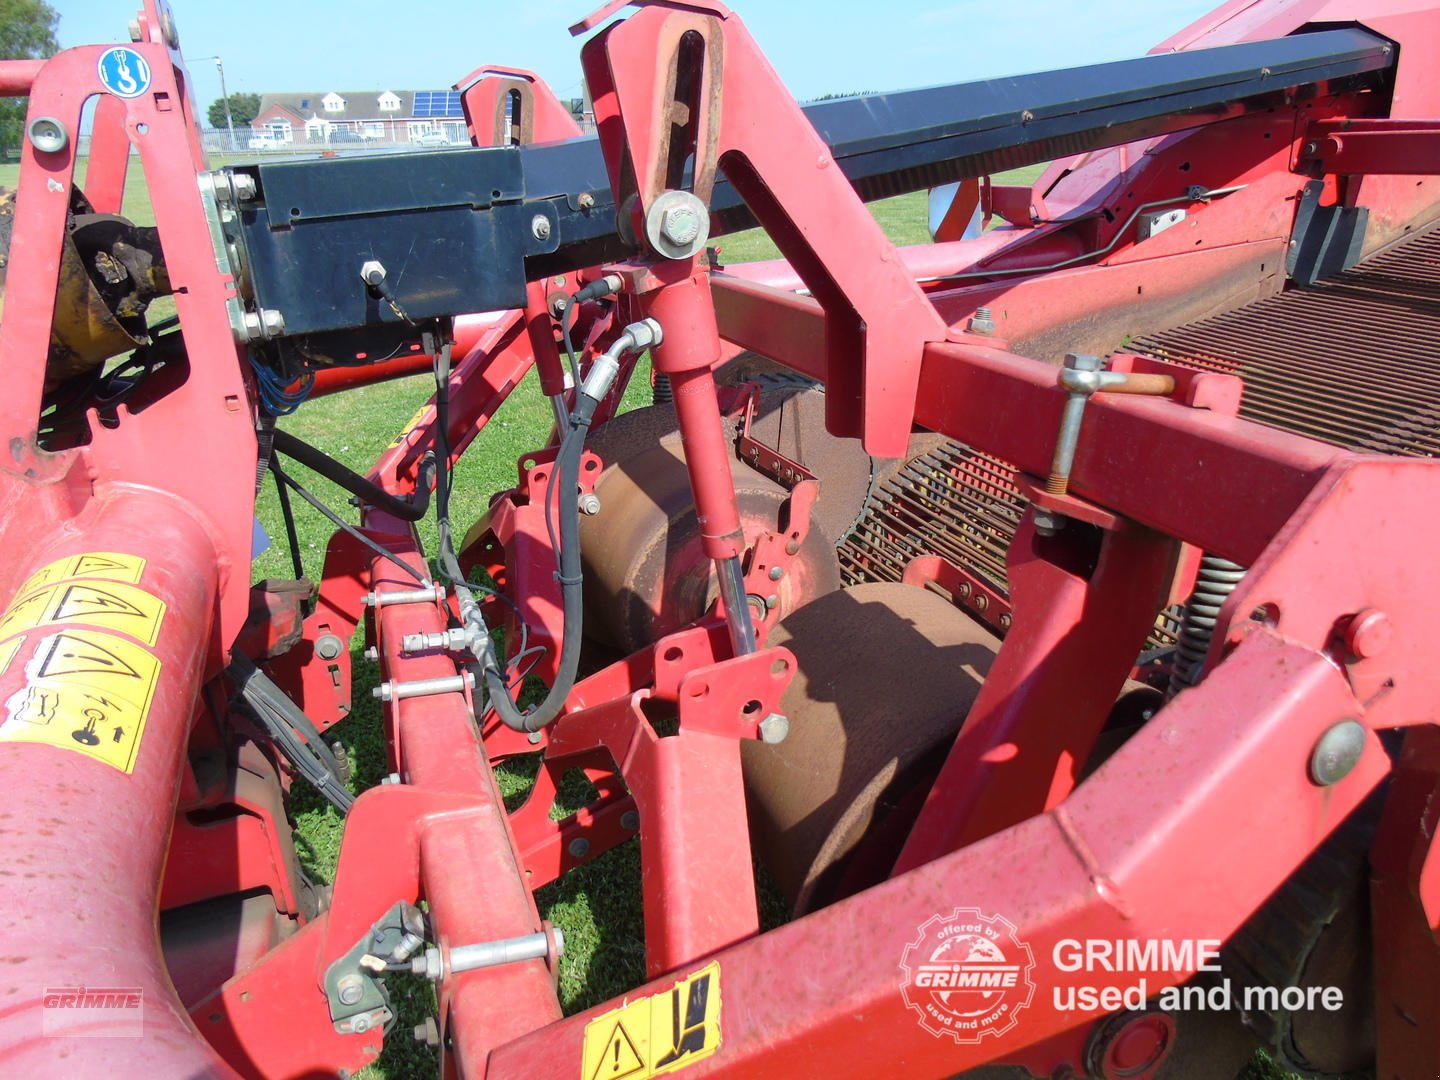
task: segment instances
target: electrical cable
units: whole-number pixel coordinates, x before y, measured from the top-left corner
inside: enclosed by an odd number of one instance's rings
[[[917,279],[917,284],[930,284],[954,281],[1034,274],[1057,271],[1088,260],[1109,254],[1120,242],[1128,232],[1130,227],[1141,214],[1149,210],[1187,202],[1208,201],[1212,198],[1237,192],[1249,185],[1242,184],[1148,202],[1137,206],[1107,244],[1098,249],[1080,254],[1045,266],[992,269],[931,276]]]
[[[304,578],[304,571],[296,525],[288,488],[271,465],[271,470],[275,483],[277,495],[286,532],[290,556],[296,580]]]
[[[429,584],[427,580],[421,573],[373,540],[362,531],[344,520],[306,488],[285,473],[272,458],[270,467],[278,479],[298,494],[315,509],[321,513],[335,525],[356,539],[376,554],[388,560],[401,569],[421,585]]]
[[[242,698],[293,768],[309,782],[320,794],[343,814],[347,814],[355,801],[343,782],[338,759],[308,717],[247,657],[236,653],[226,673],[236,685]]]
[[[303,465],[369,504],[407,522],[417,521],[425,517],[429,508],[431,475],[434,465],[433,455],[421,463],[413,498],[404,499],[390,493],[368,479],[356,473],[334,458],[283,429],[276,428],[273,434],[274,450]]]

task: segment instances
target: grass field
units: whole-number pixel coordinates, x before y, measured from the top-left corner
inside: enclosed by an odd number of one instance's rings
[[[561,966],[560,997],[566,1012],[578,1011],[623,992],[644,980],[638,844],[632,840],[536,894],[542,914],[564,930],[568,947]],[[315,401],[281,422],[285,428],[363,473],[434,388],[431,378],[423,375]],[[484,510],[491,495],[516,483],[515,462],[523,453],[542,447],[550,425],[550,408],[531,377],[523,384],[461,462],[455,476],[454,514],[460,534]],[[350,651],[355,673],[354,713],[333,730],[352,762],[356,792],[378,783],[386,769],[379,710],[370,692],[376,681],[376,667],[361,656],[364,643],[357,638]],[[411,1042],[407,1031],[435,1006],[429,986],[396,977],[390,981],[401,1008],[401,1021],[379,1061],[364,1075],[395,1078],[434,1075],[434,1055]],[[319,881],[331,881],[342,835],[342,818],[300,782],[293,803],[298,848],[306,871]],[[899,244],[926,241],[925,196],[910,194],[876,203],[870,208],[886,233]],[[253,578],[290,577],[291,571],[273,487],[266,486],[259,499],[258,516],[275,544],[255,560]],[[302,505],[297,506],[299,542],[308,576],[318,581],[331,525]],[[762,232],[755,230],[719,239],[723,262],[733,263],[778,257],[776,248]],[[533,761],[499,768],[500,787],[512,805],[522,801],[535,771]],[[154,220],[137,162],[127,187],[126,213],[141,224]],[[345,494],[319,478],[306,477],[315,492],[337,509],[350,514]],[[1248,1074],[1250,1080],[1276,1080],[1287,1075],[1260,1059]],[[648,403],[648,386],[642,376],[626,395],[626,409]],[[15,186],[17,166],[0,164],[0,186]],[[566,813],[585,798],[582,785],[565,791]],[[434,527],[427,521],[420,530],[427,550],[435,550]],[[1038,167],[1007,175],[1009,182],[1027,182],[1040,172]]]

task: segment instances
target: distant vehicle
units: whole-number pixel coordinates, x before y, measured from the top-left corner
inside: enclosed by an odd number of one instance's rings
[[[270,135],[258,135],[250,138],[247,144],[247,148],[251,150],[263,150],[280,149],[285,145],[282,141]]]
[[[333,128],[329,134],[329,143],[334,144],[344,143],[349,144],[360,144],[369,141],[366,137],[349,128]]]
[[[427,147],[447,147],[452,145],[450,141],[446,135],[440,132],[429,132],[420,136],[414,141],[416,146]]]

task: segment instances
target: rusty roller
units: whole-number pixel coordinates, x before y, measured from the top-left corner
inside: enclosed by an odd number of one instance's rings
[[[594,487],[603,511],[596,517],[583,519],[581,530],[585,585],[586,631],[592,638],[630,653],[700,617],[719,593],[712,562],[703,553],[686,466],[677,445],[665,440],[606,468]],[[788,612],[810,598],[840,588],[839,570],[833,546],[817,528],[812,528],[786,576],[774,586],[781,612]],[[741,521],[748,542],[783,521],[789,496],[783,488],[737,462],[732,466]]]
[[[745,743],[742,756],[752,824],[763,860],[797,913],[813,910],[884,878],[999,648],[999,640],[940,597],[920,588],[892,583],[864,583],[825,595],[785,617],[767,641],[795,651],[799,670],[783,701],[791,731],[783,744]],[[895,674],[891,692],[877,694],[874,673],[878,665]]]

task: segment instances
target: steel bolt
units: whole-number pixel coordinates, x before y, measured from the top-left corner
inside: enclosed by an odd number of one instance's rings
[[[416,1042],[432,1047],[438,1046],[440,1042],[440,1036],[436,1019],[428,1016],[423,1023],[415,1026],[413,1030],[413,1036]]]
[[[531,227],[533,236],[538,240],[543,242],[549,239],[552,228],[549,219],[543,215],[537,214],[532,219]]]
[[[542,732],[537,730],[529,733],[526,740],[532,745],[537,745],[542,741],[543,737]]]
[[[640,822],[638,811],[634,810],[630,810],[622,814],[620,821],[621,828],[632,832],[638,830]]]
[[[401,784],[403,781],[401,775],[397,772],[393,772],[381,779],[381,785],[388,785]]]
[[[977,308],[974,315],[970,321],[969,327],[972,332],[983,334],[993,334],[995,330],[995,324],[992,311],[989,307],[982,306]]]
[[[232,173],[230,179],[231,186],[237,201],[246,202],[255,200],[258,195],[258,189],[254,177],[246,173]]]
[[[571,856],[575,858],[583,858],[588,855],[591,846],[589,840],[583,837],[577,837],[570,842],[568,846],[568,850]]]
[[[699,217],[692,208],[685,206],[677,206],[666,210],[662,215],[660,226],[661,234],[673,244],[683,247],[693,243],[699,235],[701,226]]]
[[[780,601],[777,594],[771,594],[766,597],[764,602],[767,610],[773,610],[779,606]]]
[[[588,192],[582,192],[578,197],[577,202],[578,206],[583,212],[592,209],[596,203],[594,196]]]
[[[332,634],[324,634],[316,641],[315,648],[316,655],[325,661],[333,660],[340,656],[344,649],[344,644],[339,636]]]
[[[762,719],[759,724],[759,731],[762,741],[772,745],[782,743],[788,736],[790,727],[788,717],[781,713],[772,712]]]
[[[783,569],[779,566],[774,566],[769,571],[769,578],[773,581],[779,581],[783,576]]]
[[[367,286],[376,287],[382,284],[387,279],[387,271],[384,265],[378,260],[367,260],[360,268],[360,278]]]
[[[1387,613],[1377,609],[1364,609],[1350,618],[1345,631],[1345,642],[1348,649],[1357,659],[1364,659],[1378,656],[1388,648],[1393,637],[1393,628]]]
[[[69,141],[68,134],[63,124],[57,119],[43,115],[30,122],[27,135],[36,150],[48,153],[58,152],[64,149]]]
[[[365,660],[372,662],[377,662],[379,657],[378,647],[374,645],[370,645],[364,651],[363,656]]]
[[[364,980],[360,975],[352,973],[344,976],[337,982],[337,995],[342,1005],[349,1006],[357,1005],[362,999],[364,994]]]
[[[1064,516],[1049,510],[1037,509],[1034,515],[1034,523],[1037,534],[1043,537],[1050,537],[1056,535],[1064,525],[1066,520]]]
[[[1348,775],[1359,761],[1365,747],[1366,729],[1358,720],[1346,719],[1335,724],[1326,731],[1316,743],[1310,762],[1310,774],[1314,782],[1322,786],[1333,785]]]
[[[590,516],[598,514],[601,508],[601,502],[596,494],[589,492],[581,494],[578,498],[578,507],[581,513]]]

